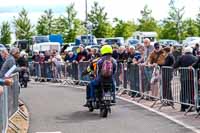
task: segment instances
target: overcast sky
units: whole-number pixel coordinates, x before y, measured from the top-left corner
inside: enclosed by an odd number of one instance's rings
[[[56,16],[64,13],[65,11],[65,7],[71,3],[75,3],[75,7],[78,12],[78,18],[84,20],[85,16],[85,0],[0,0],[0,23],[4,20],[12,21],[13,17],[13,16],[17,16],[17,14],[21,9],[23,7],[29,11],[30,18],[33,23],[37,23],[36,22],[38,18],[45,9],[47,9],[52,8]],[[158,20],[165,18],[168,15],[169,7],[168,5],[170,0],[96,0],[96,1],[100,3],[100,5],[104,6],[108,14],[108,16],[112,21],[112,18],[117,17],[126,20],[131,20],[135,19],[135,20],[140,17],[140,10],[143,9],[143,8],[146,3],[153,12],[153,17],[154,17]],[[185,6],[185,16],[186,18],[190,17],[195,18],[196,15],[200,6],[200,0],[176,0],[177,2],[177,6]],[[88,0],[88,10],[90,10],[91,6],[95,0],[93,0]]]

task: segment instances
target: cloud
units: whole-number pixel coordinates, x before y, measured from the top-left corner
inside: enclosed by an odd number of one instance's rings
[[[44,10],[50,9],[54,10],[52,11],[56,13],[61,13],[65,12],[66,6],[62,5],[58,5],[54,6],[13,6],[1,7],[0,9],[0,13],[14,13],[18,12],[23,8],[24,8],[29,12],[44,12]]]

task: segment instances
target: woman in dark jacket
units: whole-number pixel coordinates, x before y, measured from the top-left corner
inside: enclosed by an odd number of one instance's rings
[[[165,52],[166,56],[164,64],[161,66],[173,66],[175,62],[175,58],[174,57],[172,53],[171,55],[171,48],[170,47],[166,47],[163,49]]]
[[[173,100],[172,96],[171,83],[173,76],[173,68],[168,68],[168,67],[173,66],[173,65],[175,61],[174,57],[171,53],[171,49],[170,47],[166,47],[162,50],[164,50],[166,58],[165,59],[164,64],[163,64],[161,69],[162,73],[162,77],[163,89],[162,87],[163,98],[169,100]],[[173,103],[169,102],[170,103],[165,103],[165,105],[173,105]],[[165,67],[166,65],[167,67]]]
[[[198,82],[197,80],[198,86],[198,90],[200,89],[200,56],[198,56],[198,58],[197,62],[192,65],[195,70],[196,70],[197,74],[197,78]],[[198,94],[198,100],[200,100],[200,97],[199,99],[200,96],[199,91]],[[197,108],[196,111],[199,112],[200,112],[200,108]],[[200,103],[200,101],[199,102],[197,103]],[[198,104],[198,106],[199,106],[199,105]]]
[[[180,98],[180,102],[185,103],[185,104],[181,104],[181,111],[185,111],[185,110],[190,107],[187,105],[186,104],[194,104],[194,75],[195,77],[194,72],[189,69],[179,69],[180,75],[181,87]],[[192,54],[192,50],[194,50],[190,47],[186,47],[184,50],[184,52],[185,54],[180,57],[174,65],[174,67],[175,69],[181,67],[187,67],[191,66],[197,61],[197,57],[196,57]]]

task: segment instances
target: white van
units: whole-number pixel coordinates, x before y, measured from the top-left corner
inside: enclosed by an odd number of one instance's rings
[[[156,32],[142,32],[138,31],[133,33],[133,38],[139,40],[139,43],[142,44],[143,44],[143,40],[146,38],[150,39],[151,43],[154,43],[158,40],[156,39],[158,35],[157,34]]]
[[[37,43],[33,45],[33,51],[37,50],[41,52],[44,52],[50,50],[55,50],[59,52],[61,52],[59,51],[61,50],[60,43],[56,42],[45,42],[43,43]]]

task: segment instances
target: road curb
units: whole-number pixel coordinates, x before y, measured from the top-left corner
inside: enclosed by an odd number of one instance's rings
[[[9,121],[9,125],[13,125],[13,124],[19,128],[17,132],[23,133],[27,133],[29,129],[30,119],[30,115],[27,107],[24,102],[20,99],[20,100],[24,105],[20,107],[19,108],[17,112],[11,117]],[[13,131],[15,130],[9,126],[7,130],[7,133],[14,133],[17,131]],[[28,118],[25,118],[26,117]]]

